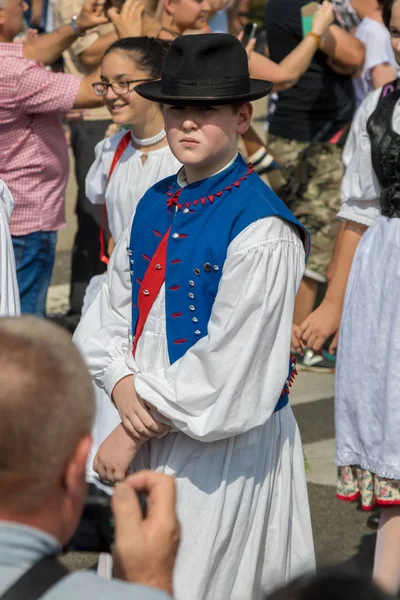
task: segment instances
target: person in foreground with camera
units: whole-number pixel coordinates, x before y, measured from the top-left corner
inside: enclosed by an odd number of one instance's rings
[[[114,564],[116,576],[123,581],[105,581],[92,572],[69,573],[55,560],[74,533],[80,520],[87,492],[85,468],[91,444],[90,432],[95,411],[92,383],[83,361],[67,334],[54,325],[29,316],[0,319],[0,359],[2,366],[0,377],[0,599],[36,600],[46,594],[46,599],[87,598],[89,594],[96,598],[160,600],[172,592],[172,573],[179,540],[179,526],[175,512],[175,483],[172,478],[147,471],[140,472],[128,478],[116,487],[112,500],[116,531],[115,536]],[[147,516],[143,519],[136,493],[144,493],[147,497]]]

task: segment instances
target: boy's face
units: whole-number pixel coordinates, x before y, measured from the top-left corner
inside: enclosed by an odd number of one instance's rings
[[[252,113],[252,105],[248,102],[233,109],[231,105],[215,106],[164,106],[165,127],[170,148],[178,160],[185,166],[187,175],[193,181],[208,177],[224,167],[234,156],[237,150],[237,136],[246,132],[250,125]]]

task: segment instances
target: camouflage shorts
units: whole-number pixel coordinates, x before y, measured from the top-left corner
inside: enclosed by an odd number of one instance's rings
[[[330,262],[337,232],[340,224],[336,217],[340,207],[340,187],[343,175],[342,149],[336,145],[325,142],[300,142],[268,135],[268,148],[281,165],[281,172],[284,179],[284,184],[277,192],[301,223],[307,227],[311,236],[311,251],[307,267],[306,274],[319,281],[325,281],[327,268]]]

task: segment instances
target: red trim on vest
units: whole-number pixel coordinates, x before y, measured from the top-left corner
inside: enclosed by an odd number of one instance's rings
[[[129,130],[121,139],[116,149],[110,169],[108,174],[107,183],[108,184],[115,168],[130,142],[131,138],[131,133]],[[100,247],[100,259],[103,263],[108,264],[109,262],[109,257],[106,256],[105,251],[104,231],[105,223],[107,212],[106,204],[104,204],[102,215],[99,235]]]
[[[139,289],[138,296],[138,317],[136,326],[135,337],[132,353],[135,355],[136,349],[146,321],[154,302],[165,280],[167,250],[168,241],[171,228],[169,228],[157,248],[146,271]]]
[[[188,209],[191,205],[196,206],[200,203],[203,207],[207,202],[213,203],[216,197],[218,198],[222,196],[224,192],[228,191],[229,192],[232,188],[232,186],[239,188],[242,181],[246,180],[248,176],[254,172],[254,169],[251,163],[248,163],[248,169],[240,179],[236,181],[222,189],[206,197],[200,198],[190,202],[184,203],[179,203],[179,197],[181,193],[182,189],[180,187],[172,196],[172,192],[167,192],[167,208],[175,207],[179,212],[184,206]],[[194,212],[196,211],[190,210],[188,212]]]

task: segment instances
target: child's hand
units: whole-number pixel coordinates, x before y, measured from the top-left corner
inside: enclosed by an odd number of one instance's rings
[[[339,329],[341,317],[341,308],[337,306],[332,302],[325,299],[317,309],[311,313],[303,323],[299,326],[297,335],[302,341],[303,345],[317,352],[321,351],[325,342],[330,336],[335,334]]]
[[[293,323],[292,328],[292,335],[291,344],[293,351],[299,353],[297,354],[301,354],[303,353],[303,349],[301,341],[301,337],[299,333],[299,326]]]
[[[132,438],[126,431],[121,422],[111,433],[100,446],[93,462],[93,468],[98,474],[100,479],[115,482],[124,480],[128,473],[130,465],[135,455],[141,444]]]
[[[150,413],[143,400],[137,396],[134,384],[134,380],[133,376],[128,376],[119,381],[113,389],[112,396],[121,418],[122,423],[130,435],[138,442],[143,442],[153,437],[160,437],[171,430],[171,427],[155,420]]]

